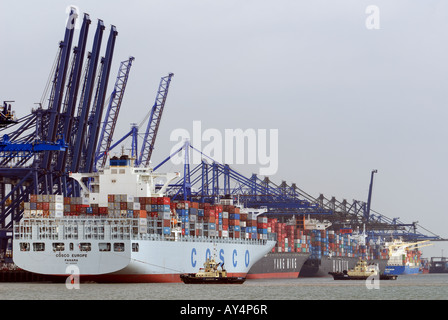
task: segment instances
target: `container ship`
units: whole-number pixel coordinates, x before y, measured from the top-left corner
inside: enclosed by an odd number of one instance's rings
[[[71,177],[79,183],[83,191],[81,197],[64,197],[60,195],[30,195],[29,202],[24,202],[24,214],[20,222],[14,224],[13,240],[13,260],[18,267],[29,272],[45,275],[52,279],[64,280],[69,276],[79,276],[80,281],[111,282],[180,282],[180,274],[195,272],[200,264],[216,252],[218,261],[224,264],[229,276],[245,276],[254,264],[272,250],[276,242],[269,239],[265,224],[259,223],[257,215],[244,213],[236,206],[224,204],[213,205],[186,201],[175,202],[163,195],[167,187],[180,173],[155,173],[149,168],[137,168],[132,165],[132,159],[123,156],[110,159],[110,166],[93,173],[72,173]]]
[[[430,261],[429,262],[429,273],[448,273],[448,259],[445,257],[431,257]]]
[[[300,272],[300,277],[328,277],[330,272],[341,272],[354,268],[359,259],[365,260],[369,263],[377,264],[379,268],[380,274],[384,272],[388,259],[388,248],[383,245],[366,242],[366,237],[364,232],[360,233],[359,231],[355,232],[350,228],[344,228],[337,230],[329,230],[330,223],[325,224],[315,221],[314,226],[310,223],[307,232],[310,236],[310,256],[305,262]]]
[[[388,249],[385,245],[375,244],[366,241],[365,232],[354,232],[350,227],[337,230],[329,230],[331,223],[314,219],[306,218],[304,214],[283,222],[279,222],[281,218],[266,218],[262,221],[266,222],[269,238],[276,241],[276,245],[271,252],[257,262],[248,273],[247,278],[288,278],[307,277],[329,277],[329,272],[340,272],[354,268],[360,258],[379,266],[379,271],[383,273],[389,258]]]
[[[422,252],[418,249],[424,246],[421,245],[429,241],[425,241],[410,243],[404,242],[400,239],[396,239],[388,244],[389,248],[389,259],[384,273],[387,274],[399,275],[404,274],[417,274],[422,272],[422,267],[421,258]]]

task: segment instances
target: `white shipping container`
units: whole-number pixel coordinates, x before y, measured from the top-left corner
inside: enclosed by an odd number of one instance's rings
[[[141,210],[141,207],[139,202],[134,202],[133,205],[133,210]]]
[[[51,202],[49,205],[49,208],[53,210],[63,210],[64,208],[64,204],[62,203]]]
[[[169,220],[170,218],[170,212],[158,212],[158,215],[159,219],[165,220]]]
[[[147,219],[145,218],[139,218],[139,225],[142,226],[146,226],[147,224]]]
[[[63,210],[55,210],[54,216],[56,217],[54,218],[62,218],[63,216]]]
[[[266,217],[258,217],[258,222],[261,223],[268,223],[268,218]]]

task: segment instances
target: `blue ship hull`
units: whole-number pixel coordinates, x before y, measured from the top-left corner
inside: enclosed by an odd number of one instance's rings
[[[403,266],[386,266],[384,273],[384,274],[388,275],[392,275],[411,274],[418,274],[419,272],[419,267]]]

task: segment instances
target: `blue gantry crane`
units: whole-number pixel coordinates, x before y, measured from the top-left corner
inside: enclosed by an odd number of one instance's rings
[[[97,168],[98,161],[101,161],[98,167],[104,167],[107,160],[107,154],[110,149],[117,120],[124,95],[127,82],[134,57],[131,57],[127,60],[121,62],[114,88],[109,100],[108,109],[107,109],[98,145],[95,156],[95,164],[94,168]]]
[[[138,158],[135,164],[137,166],[141,165],[144,166],[148,166],[154,149],[155,142],[163,111],[172,77],[175,74],[171,73],[169,75],[161,78],[154,105],[152,107],[146,130],[142,144],[142,147]]]
[[[131,130],[127,133],[111,146],[107,150],[108,153],[125,140],[130,137],[132,138],[131,157],[135,157],[134,166],[149,166],[157,135],[158,130],[161,120],[168,93],[173,73],[169,73],[168,75],[161,78],[154,103],[150,111],[140,125],[132,124]],[[139,129],[144,123],[147,118],[148,120],[147,127],[144,136],[140,153],[138,155],[138,143]],[[97,152],[97,160],[103,158],[103,165],[104,167],[106,151]],[[108,140],[112,141],[112,137],[109,136]]]
[[[21,218],[23,211],[22,203],[28,200],[30,194],[59,194],[70,196],[79,194],[79,186],[68,182],[69,171],[92,170],[94,153],[96,149],[110,70],[113,58],[116,37],[118,33],[115,26],[111,26],[110,33],[104,57],[101,57],[101,45],[105,25],[99,18],[91,52],[86,49],[91,18],[85,12],[76,47],[72,47],[76,28],[64,28],[64,40],[60,42],[53,69],[47,88],[51,88],[46,108],[42,102],[27,115],[6,126],[0,126],[0,133],[3,137],[0,143],[0,250],[4,249],[5,238],[10,237],[9,233],[13,223]],[[78,17],[73,7],[69,14],[69,24],[73,25]],[[68,139],[63,142],[62,137]]]

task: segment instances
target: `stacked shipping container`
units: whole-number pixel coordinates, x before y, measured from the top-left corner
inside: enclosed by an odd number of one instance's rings
[[[100,216],[112,218],[132,218],[137,219],[139,233],[152,233],[170,235],[173,226],[180,226],[182,235],[191,236],[223,237],[251,239],[269,239],[277,241],[277,245],[273,248],[272,252],[310,252],[313,258],[320,258],[331,255],[341,257],[360,257],[364,259],[388,259],[388,250],[378,245],[367,246],[359,243],[351,236],[351,230],[343,229],[338,232],[331,230],[309,230],[303,229],[303,225],[293,225],[281,222],[277,219],[244,212],[237,206],[226,204],[213,205],[206,203],[183,201],[172,202],[169,197],[135,197],[124,194],[110,194],[108,198],[107,207],[96,204],[90,204],[80,197],[63,197],[59,195],[30,195],[30,201],[24,204],[24,217],[59,218],[63,216],[83,215],[88,216]]]

